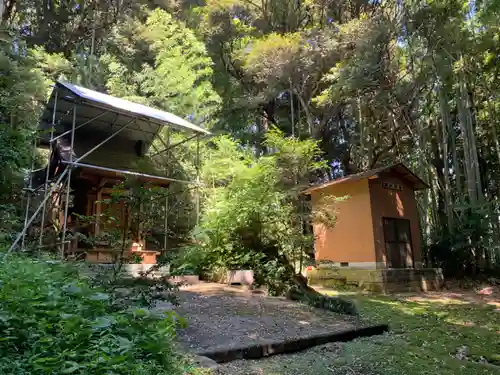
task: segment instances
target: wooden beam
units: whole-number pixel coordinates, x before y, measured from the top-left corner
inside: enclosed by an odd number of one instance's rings
[[[95,203],[96,207],[96,211],[95,209],[96,215],[95,232],[95,236],[99,234],[100,227],[99,229],[99,223],[101,211],[102,190],[102,189],[99,188],[97,191],[97,198]]]

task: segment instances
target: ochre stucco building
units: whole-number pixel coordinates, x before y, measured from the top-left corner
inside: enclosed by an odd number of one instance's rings
[[[335,213],[337,220],[333,227],[318,223],[314,224],[315,244],[315,261],[328,261],[339,267],[371,269],[392,268],[421,268],[421,239],[418,212],[415,191],[428,188],[425,183],[402,164],[396,164],[341,178],[309,189],[304,192],[310,195],[313,208],[325,203]],[[334,204],[324,198],[330,196],[347,198]]]
[[[443,276],[440,269],[432,268],[422,268],[421,241],[417,203],[415,196],[415,191],[428,188],[426,184],[401,163],[376,169],[338,179],[306,190],[304,194],[310,195],[313,208],[336,214],[336,222],[334,226],[318,222],[314,224],[316,267],[308,267],[307,276],[310,283],[335,288],[340,282],[375,291],[392,292],[407,292],[437,290],[443,286]],[[332,200],[331,197],[346,198],[341,200]]]

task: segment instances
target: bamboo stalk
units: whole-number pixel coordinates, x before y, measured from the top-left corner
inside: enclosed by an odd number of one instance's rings
[[[476,181],[475,180],[475,174],[473,166],[472,155],[472,150],[470,145],[469,132],[467,121],[466,111],[464,103],[463,92],[462,87],[464,82],[460,81],[459,86],[457,90],[457,107],[463,142],[464,158],[465,173],[467,185],[469,199],[469,203],[475,204],[478,198]]]
[[[454,223],[453,222],[453,214],[451,194],[450,178],[449,173],[450,173],[449,160],[449,130],[451,126],[449,115],[448,101],[441,86],[439,89],[439,96],[441,116],[442,144],[442,150],[444,165],[444,169],[443,173],[444,177],[444,187],[443,187],[445,199],[445,207],[448,223],[448,231],[453,232]]]

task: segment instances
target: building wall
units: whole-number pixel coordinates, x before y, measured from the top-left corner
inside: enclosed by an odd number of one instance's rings
[[[382,173],[379,178],[375,179],[369,180],[369,186],[372,216],[373,220],[373,228],[376,257],[378,264],[386,264],[385,246],[383,222],[382,217],[409,219],[410,225],[414,265],[417,267],[421,267],[420,242],[420,233],[417,203],[413,189],[402,180],[390,173]],[[402,191],[388,189],[383,187],[383,182],[397,184],[403,187]]]
[[[333,228],[317,223],[313,225],[315,237],[315,256],[317,261],[326,260],[336,263],[349,262],[349,267],[376,268],[376,261],[374,245],[373,224],[371,212],[369,185],[368,180],[362,180],[333,185],[311,193],[311,200],[314,208],[320,206],[322,197],[328,195],[337,197],[350,196],[347,200],[337,203],[331,209],[337,209],[337,222]]]

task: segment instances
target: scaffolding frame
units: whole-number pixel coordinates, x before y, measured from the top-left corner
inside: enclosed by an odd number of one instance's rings
[[[47,202],[53,196],[57,189],[65,186],[65,199],[60,255],[64,258],[64,253],[68,220],[69,201],[71,190],[71,178],[73,169],[81,167],[89,169],[111,172],[121,175],[126,175],[164,181],[170,183],[174,182],[189,185],[194,185],[195,192],[196,222],[199,223],[200,207],[200,141],[203,136],[210,136],[209,132],[192,124],[180,130],[194,131],[196,134],[172,145],[170,143],[170,129],[173,124],[167,121],[161,122],[145,115],[132,112],[128,112],[118,108],[111,108],[98,104],[89,102],[88,98],[72,99],[64,98],[65,101],[73,101],[71,129],[55,135],[58,126],[70,112],[63,113],[60,119],[56,123],[58,103],[61,99],[59,93],[61,83],[59,81],[54,87],[54,100],[51,117],[49,146],[50,152],[47,164],[43,189],[44,197],[33,214],[29,216],[32,197],[39,189],[33,189],[32,184],[35,158],[37,146],[41,138],[36,136],[33,146],[31,166],[29,174],[29,187],[23,190],[27,192],[24,226],[2,258],[6,257],[21,243],[21,250],[24,250],[26,233],[40,213],[42,212],[38,242],[38,248],[44,247],[43,240]],[[161,125],[157,132],[147,132],[154,135],[149,146],[154,148],[155,154],[149,155],[151,159],[160,155],[165,158],[165,153],[181,145],[194,139],[196,140],[196,154],[195,161],[196,177],[194,181],[179,179],[136,172],[125,169],[118,169],[83,163],[82,160],[101,147],[138,120],[145,121],[153,129],[153,124]],[[110,113],[117,114],[111,126],[112,128],[120,116],[128,117],[129,121],[120,127],[103,140],[82,155],[73,160],[76,131]],[[50,179],[50,167],[51,157],[57,140],[70,134],[69,161],[61,161],[66,166],[57,178]],[[102,112],[76,126],[78,104],[86,105],[102,110]],[[165,202],[164,237],[163,246],[166,251],[168,242],[168,195]],[[163,126],[167,128],[167,143],[159,136],[160,130]],[[159,150],[154,144],[155,139],[159,139],[165,149]],[[162,112],[168,115],[176,117],[167,113]]]

